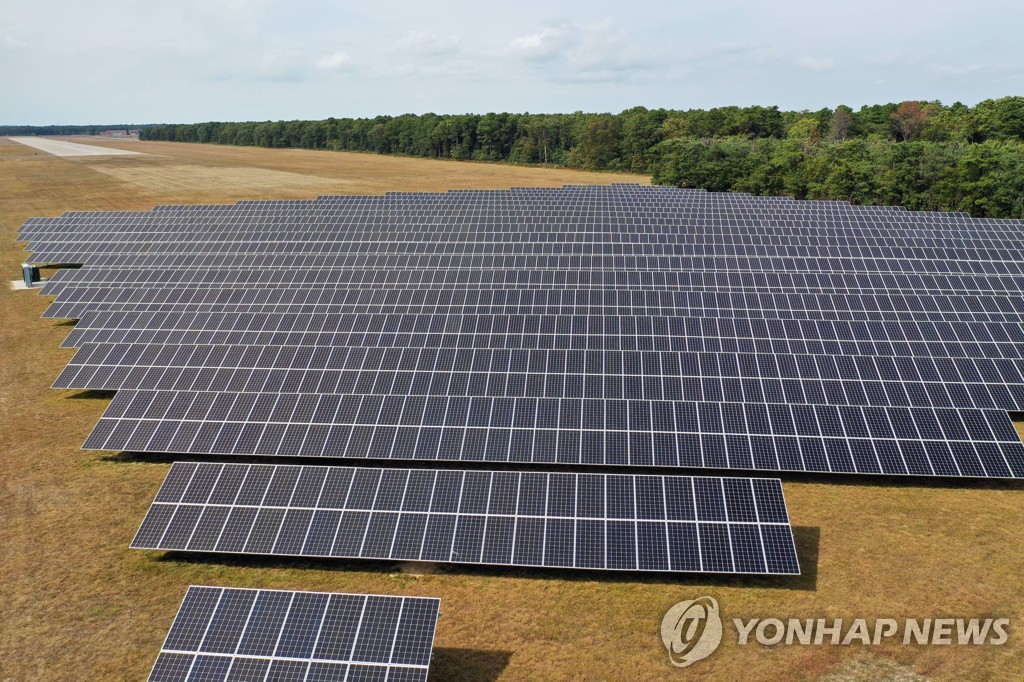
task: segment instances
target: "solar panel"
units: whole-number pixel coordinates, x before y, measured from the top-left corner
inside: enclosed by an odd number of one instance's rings
[[[165,640],[149,678],[150,682],[253,680],[313,680],[325,682],[353,680],[399,680],[405,682],[426,681],[440,603],[436,598],[190,586]]]
[[[652,465],[788,471],[999,477],[1024,476],[1024,449],[1005,412],[1024,409],[1024,223],[944,213],[654,187],[616,185],[337,197],[213,206],[167,206],[140,212],[85,212],[28,221],[18,233],[29,242],[30,262],[56,260],[84,265],[57,273],[43,291],[58,297],[46,315],[80,320],[63,345],[81,348],[54,386],[121,392],[88,439],[87,447],[182,453],[541,463]]]
[[[1019,324],[1004,322],[948,322],[907,319],[892,321],[798,320],[748,320],[717,316],[694,316],[546,314],[426,313],[370,313],[316,314],[247,312],[200,313],[171,311],[164,313],[121,313],[124,318],[136,317],[130,329],[196,329],[225,331],[254,330],[279,333],[297,332],[347,334],[337,339],[358,339],[357,334],[410,334],[423,336],[425,343],[435,346],[486,348],[500,347],[611,348],[649,347],[664,350],[716,352],[742,350],[794,354],[905,355],[923,357],[952,357],[1017,358],[1024,338]],[[102,322],[87,321],[80,329],[103,329]],[[511,337],[503,346],[494,336]],[[636,337],[637,341],[625,341],[617,337]],[[126,329],[120,323],[113,328]]]
[[[924,297],[905,290],[898,297],[890,293],[844,292],[786,294],[775,292],[738,293],[711,291],[706,288],[640,289],[567,287],[499,289],[471,287],[402,289],[343,284],[334,275],[344,271],[327,270],[288,272],[288,278],[274,276],[274,271],[254,272],[222,270],[203,273],[221,277],[200,277],[202,273],[186,272],[190,279],[173,281],[169,275],[155,280],[119,279],[107,282],[99,279],[50,279],[41,293],[58,296],[44,316],[78,318],[93,310],[201,310],[203,306],[220,306],[224,310],[275,312],[272,306],[295,305],[300,312],[430,313],[435,312],[501,313],[507,308],[522,308],[519,312],[531,314],[629,314],[639,308],[668,316],[716,316],[720,310],[733,310],[732,317],[778,319],[1009,321],[1021,312],[1022,302],[1014,296],[929,294]],[[90,274],[104,270],[58,270]]]
[[[550,464],[683,467],[725,469],[983,477],[1016,477],[1024,474],[1024,447],[1005,412],[997,410],[640,400],[363,395],[120,391],[83,447],[90,449],[225,455],[507,462]]]
[[[137,548],[210,552],[400,560],[588,569],[773,574],[796,574],[800,572],[780,481],[770,479],[521,472],[195,463],[175,462],[131,546]]]
[[[666,344],[642,344],[637,336],[580,335],[582,348],[519,348],[525,340],[532,346],[553,335],[484,333],[480,334],[331,333],[313,332],[300,337],[276,340],[309,343],[288,345],[249,343],[189,344],[85,344],[54,383],[54,387],[100,390],[138,389],[340,393],[367,392],[376,385],[394,394],[423,394],[598,398],[711,399],[715,393],[732,401],[764,401],[766,396],[785,396],[785,401],[835,404],[988,407],[1016,410],[1024,407],[1024,359],[982,356],[981,344],[942,344],[932,356],[820,353],[770,353],[772,343],[743,345],[754,352],[737,352],[727,338],[665,336]],[[822,342],[809,341],[800,350],[824,350]],[[700,389],[704,379],[721,389]],[[949,398],[931,398],[938,390]],[[734,352],[719,352],[724,344]],[[676,344],[685,350],[665,348]]]

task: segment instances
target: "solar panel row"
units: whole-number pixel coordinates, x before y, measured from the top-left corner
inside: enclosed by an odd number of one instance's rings
[[[175,463],[131,546],[138,548],[219,552],[621,570],[795,574],[800,572],[780,483],[777,479],[713,478],[694,477],[297,466]]]
[[[616,351],[565,352],[554,350],[515,351],[470,349],[424,349],[418,358],[399,358],[401,347],[381,364],[380,348],[351,347],[331,359],[331,346],[251,347],[251,358],[214,360],[212,366],[173,364],[172,353],[197,351],[209,358],[230,346],[163,346],[164,360],[120,364],[89,360],[90,351],[107,352],[109,345],[87,344],[79,354],[83,361],[70,363],[54,383],[54,387],[102,390],[152,389],[214,392],[315,393],[324,395],[378,393],[397,396],[432,396],[565,398],[828,404],[843,405],[1019,409],[1024,388],[1011,377],[1020,371],[1022,361],[897,357],[895,363],[868,356],[796,356],[797,363],[777,362],[779,356],[764,354],[711,354]],[[253,356],[269,350],[268,361]]]
[[[386,425],[338,425],[212,420],[104,418],[86,441],[85,449],[118,449],[153,452],[291,457],[314,457],[502,463],[680,467],[772,471],[990,477],[1020,477],[1024,469],[1021,442],[980,442],[864,437],[843,437],[656,432],[633,430],[429,426],[409,427]],[[871,427],[892,428],[883,413]]]
[[[565,306],[591,308],[594,315],[621,314],[613,311],[624,306],[634,309],[665,308],[665,316],[746,318],[755,319],[943,320],[986,321],[990,314],[1011,322],[1020,312],[1019,298],[1000,295],[953,292],[919,294],[906,288],[875,293],[828,292],[824,293],[783,293],[779,291],[714,290],[634,289],[609,288],[589,289],[562,283],[558,287],[496,288],[472,284],[457,288],[440,289],[431,285],[414,288],[355,283],[287,281],[264,284],[229,283],[235,290],[203,281],[179,283],[139,282],[113,289],[114,283],[98,287],[88,282],[80,292],[74,283],[53,283],[61,299],[96,294],[102,300],[82,303],[88,310],[102,310],[109,305],[102,296],[128,298],[117,303],[129,311],[133,305],[162,305],[172,312],[175,305],[208,304],[266,305],[276,302],[331,306],[362,304],[371,306],[370,312],[402,312],[401,305],[415,308],[448,307],[489,308],[521,306],[526,314],[549,314],[542,309]],[[370,296],[385,301],[366,301]]]
[[[844,290],[859,294],[895,291],[988,294],[1008,292],[1017,296],[1024,288],[1024,276],[997,274],[926,274],[896,271],[860,272],[839,269],[832,271],[743,271],[705,268],[692,271],[652,270],[590,270],[583,267],[553,267],[542,269],[503,269],[466,267],[459,269],[443,269],[426,266],[422,269],[397,269],[391,268],[355,269],[333,264],[327,256],[266,255],[258,256],[211,256],[200,262],[181,263],[176,266],[185,269],[340,269],[346,273],[343,284],[350,286],[418,288],[487,287],[503,288],[560,287],[574,287],[718,290],[777,290],[798,293],[831,292]],[[125,257],[117,261],[94,266],[108,268],[166,268],[174,266],[149,257]]]
[[[288,282],[289,288],[280,283],[237,283],[183,282],[83,283],[68,287],[52,280],[46,285],[58,298],[46,311],[45,317],[78,319],[90,311],[194,311],[218,305],[223,311],[286,312],[401,314],[492,314],[626,316],[641,308],[656,316],[700,319],[721,316],[720,310],[732,311],[728,319],[772,320],[933,321],[995,322],[1015,320],[1021,313],[1021,299],[1007,296],[897,296],[862,294],[728,294],[671,290],[573,289],[340,289],[323,282]]]
[[[1019,324],[1006,322],[874,321],[793,320],[751,320],[720,317],[605,315],[480,314],[464,311],[460,314],[356,313],[310,316],[293,313],[135,313],[136,323],[148,327],[171,324],[179,328],[210,327],[209,321],[216,320],[216,328],[253,328],[271,331],[364,332],[442,336],[474,336],[483,341],[490,335],[515,336],[574,337],[571,345],[583,345],[583,339],[622,336],[652,337],[651,344],[671,346],[673,350],[704,350],[708,348],[800,354],[839,350],[852,354],[879,355],[879,345],[891,355],[944,356],[964,353],[969,348],[972,357],[1020,357],[1020,346],[1024,341]],[[86,321],[82,329],[103,329],[94,321]],[[541,343],[522,340],[519,345]]]

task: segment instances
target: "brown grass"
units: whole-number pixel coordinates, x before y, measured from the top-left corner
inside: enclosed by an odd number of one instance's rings
[[[257,191],[274,192],[339,193],[353,182],[305,174],[249,167],[213,167],[196,164],[167,164],[155,165],[144,158],[141,163],[123,163],[113,162],[90,164],[89,169],[108,175],[114,179],[132,184],[146,191],[163,195],[172,195],[200,191],[212,185],[224,191],[235,192]]]
[[[50,157],[50,154],[14,141],[6,137],[0,137],[0,159],[28,158],[35,157]]]
[[[78,450],[108,401],[47,388],[73,352],[58,347],[70,327],[39,318],[48,300],[3,288],[0,297],[0,453],[0,680],[139,680],[146,676],[187,585],[191,583],[441,596],[434,680],[640,679],[775,679],[782,680],[898,678],[913,673],[936,680],[1018,679],[1024,667],[1023,635],[1015,628],[1003,647],[816,647],[737,647],[728,628],[722,650],[684,672],[670,667],[658,635],[661,616],[672,603],[709,593],[719,600],[725,617],[1009,617],[1016,626],[1024,608],[1024,489],[978,483],[948,486],[865,479],[839,482],[802,478],[784,483],[805,575],[782,580],[654,576],[391,565],[383,563],[208,558],[134,551],[127,546],[169,466]],[[25,218],[77,209],[146,209],[157,203],[222,202],[246,198],[300,198],[328,191],[370,193],[393,189],[418,190],[640,180],[644,178],[484,164],[466,164],[324,152],[88,140],[148,152],[148,157],[0,159],[0,220],[9,239]],[[207,168],[202,186],[181,182],[169,190],[158,178],[180,178],[182,166]],[[15,280],[23,247],[4,241],[0,268]],[[269,187],[270,178],[306,176],[315,186]]]

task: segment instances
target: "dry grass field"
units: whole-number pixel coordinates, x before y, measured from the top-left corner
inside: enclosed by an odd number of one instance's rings
[[[729,680],[1020,679],[1024,672],[1024,487],[1011,483],[933,483],[887,479],[784,477],[784,485],[804,574],[792,579],[753,579],[451,567],[416,568],[385,563],[203,557],[128,550],[128,545],[167,470],[168,463],[78,449],[109,401],[106,397],[47,388],[73,353],[59,348],[69,324],[40,319],[48,299],[2,287],[0,299],[0,680],[144,680],[188,584],[429,595],[443,598],[432,680]],[[320,194],[647,181],[640,177],[335,153],[90,139],[82,142],[145,151],[147,156],[58,158],[0,143],[0,214],[3,280],[17,279],[23,250],[10,240],[27,217],[60,215],[65,210],[142,209],[165,203],[221,203],[240,199],[313,197]],[[1013,620],[1005,646],[738,646],[729,625],[720,651],[684,671],[671,667],[658,634],[662,615],[673,603],[707,594],[719,600],[724,617],[837,618],[1007,617]]]
[[[40,156],[50,156],[44,152],[25,146],[5,137],[0,137],[0,159]]]

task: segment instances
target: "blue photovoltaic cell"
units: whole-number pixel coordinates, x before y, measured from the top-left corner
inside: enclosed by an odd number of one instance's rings
[[[197,551],[622,570],[795,574],[800,572],[780,482],[776,479],[493,471],[470,471],[201,463],[176,462],[132,543],[134,548]],[[276,645],[301,652],[309,643],[308,636],[300,633]],[[292,607],[292,611],[316,615],[323,610],[315,597]],[[261,651],[259,641],[243,641],[243,647]]]
[[[153,682],[264,680],[318,680],[334,682],[356,679],[397,679],[423,682],[427,679],[440,600],[433,598],[247,589],[191,586],[173,623],[149,678]]]

